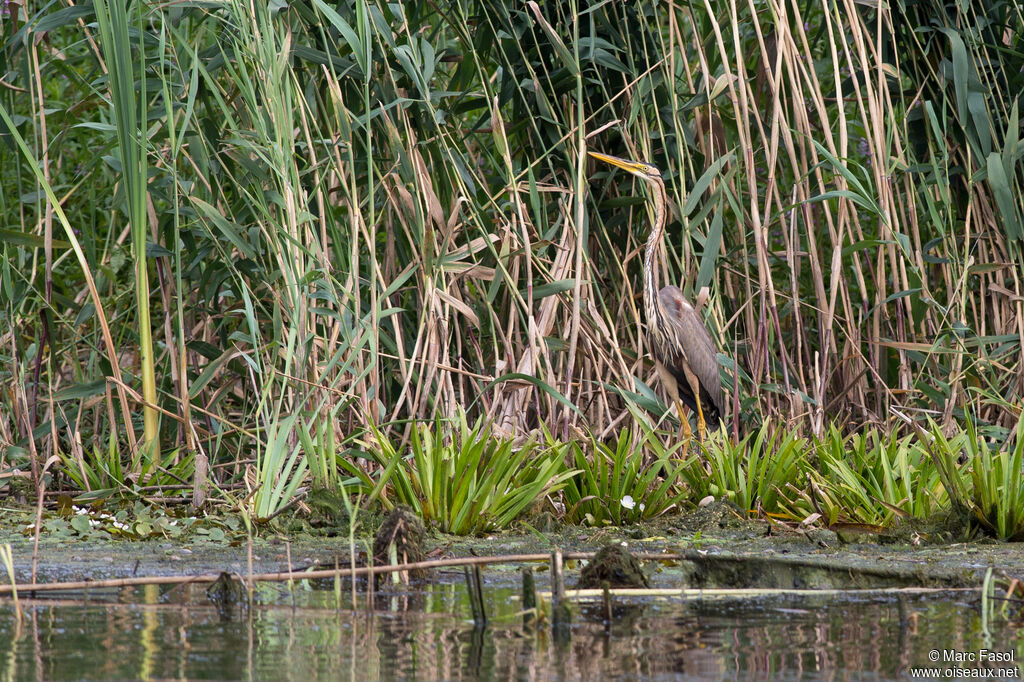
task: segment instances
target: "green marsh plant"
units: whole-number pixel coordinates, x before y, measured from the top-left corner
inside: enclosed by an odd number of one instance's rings
[[[91,455],[86,457],[74,457],[63,452],[59,453],[64,474],[81,492],[74,499],[79,502],[103,499],[122,495],[131,497],[143,495],[145,487],[155,491],[155,486],[176,486],[187,487],[193,479],[195,470],[195,452],[171,451],[165,461],[165,466],[160,466],[141,450],[125,458],[116,445],[116,439],[112,438],[108,447],[104,449],[95,448]]]
[[[450,423],[439,420],[413,426],[408,449],[396,443],[375,427],[371,427],[362,443],[368,458],[380,467],[375,479],[357,464],[347,464],[356,488],[367,492],[371,500],[378,499],[388,510],[399,504],[408,506],[425,521],[448,533],[463,535],[506,528],[530,506],[562,488],[575,471],[563,467],[564,446],[550,445],[543,448],[531,440],[516,446],[512,440],[493,435],[481,419],[470,429],[465,413],[460,410]]]
[[[808,441],[798,435],[796,430],[783,427],[769,420],[735,444],[722,431],[709,433],[703,448],[703,456],[690,459],[681,471],[694,499],[699,500],[709,496],[730,501],[743,511],[753,514],[785,512],[789,507],[795,487],[799,484],[808,453]]]
[[[570,442],[566,455],[566,466],[578,470],[566,483],[561,493],[565,508],[565,521],[593,526],[622,526],[657,517],[671,510],[680,508],[688,495],[679,483],[679,473],[685,464],[676,458],[682,446],[682,442],[667,450],[661,443],[660,434],[652,429],[637,438],[627,429],[622,429],[616,441],[610,444],[599,442],[592,437],[588,440]]]
[[[874,429],[844,436],[834,423],[828,429],[824,438],[815,442],[818,469],[807,472],[815,486],[816,496],[814,507],[823,514],[828,526],[840,521],[882,526],[909,517],[925,519],[947,507],[947,494],[931,457],[915,436],[904,437]]]
[[[966,499],[976,521],[989,533],[1000,539],[1014,541],[1024,540],[1024,416],[1018,422],[1016,430],[997,447],[992,447],[986,438],[979,433],[972,418],[967,419],[963,453],[966,458],[965,467],[970,474],[966,479]]]

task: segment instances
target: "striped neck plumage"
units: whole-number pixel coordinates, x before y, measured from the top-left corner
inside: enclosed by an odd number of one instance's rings
[[[645,282],[644,287],[644,303],[649,327],[657,317],[661,317],[657,287],[657,257],[667,218],[666,213],[667,204],[665,187],[661,178],[653,177],[648,180],[652,195],[655,213],[651,231],[648,237],[644,261]]]

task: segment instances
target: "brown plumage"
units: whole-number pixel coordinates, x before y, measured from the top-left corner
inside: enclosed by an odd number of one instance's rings
[[[678,287],[669,285],[656,290],[656,261],[666,221],[667,202],[664,184],[659,170],[650,164],[589,152],[595,158],[623,169],[644,180],[650,189],[654,207],[654,221],[647,241],[644,262],[644,305],[647,322],[647,338],[653,353],[660,378],[670,397],[678,406],[680,402],[698,413],[698,432],[702,438],[706,419],[716,428],[725,413],[715,345],[699,314]],[[680,410],[685,432],[689,431],[688,423]]]

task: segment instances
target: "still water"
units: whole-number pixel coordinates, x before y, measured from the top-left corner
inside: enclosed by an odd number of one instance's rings
[[[949,593],[893,598],[793,598],[776,596],[747,599],[688,601],[649,598],[616,607],[610,624],[605,622],[603,608],[583,605],[576,609],[569,632],[556,636],[547,624],[523,630],[513,575],[487,581],[485,596],[490,622],[487,628],[474,630],[462,575],[448,572],[431,584],[378,594],[371,611],[361,590],[354,608],[349,590],[337,594],[331,585],[313,586],[299,582],[291,592],[282,586],[260,587],[254,608],[220,611],[207,600],[205,585],[171,590],[155,587],[91,593],[87,603],[80,594],[23,601],[24,617],[19,627],[10,600],[0,602],[0,680],[214,679],[281,680],[446,679],[450,680],[741,679],[908,679],[916,666],[936,667],[939,680],[990,674],[1018,680],[1022,648],[1010,619],[996,615],[983,627],[980,604],[973,594]],[[1013,663],[971,661],[982,649],[1014,658]],[[968,657],[957,664],[947,659]]]

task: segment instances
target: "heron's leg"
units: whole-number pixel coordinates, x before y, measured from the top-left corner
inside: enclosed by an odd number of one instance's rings
[[[684,459],[688,456],[689,447],[693,437],[693,433],[687,417],[683,415],[683,407],[680,401],[676,400],[676,406],[679,413],[682,424],[684,440],[681,454]],[[704,455],[702,447],[698,446],[696,450],[697,459],[706,472],[710,475],[711,469]],[[700,419],[698,423],[700,428],[703,423],[703,418],[700,411],[700,403],[698,398],[698,415]],[[699,434],[701,441],[703,443],[703,436]]]
[[[675,404],[681,424],[682,435],[684,440],[684,444],[683,453],[685,454],[688,448],[689,443],[692,438],[692,431],[687,416],[683,410],[683,406],[680,400],[676,399]]]
[[[705,435],[707,428],[702,408],[699,392],[696,395],[697,410],[698,416],[698,438],[700,442],[704,442]]]
[[[683,370],[693,396],[694,396],[697,407],[698,421],[698,439],[703,442],[706,429],[706,424],[703,413],[700,397],[700,385],[697,378],[689,368],[684,365]]]

